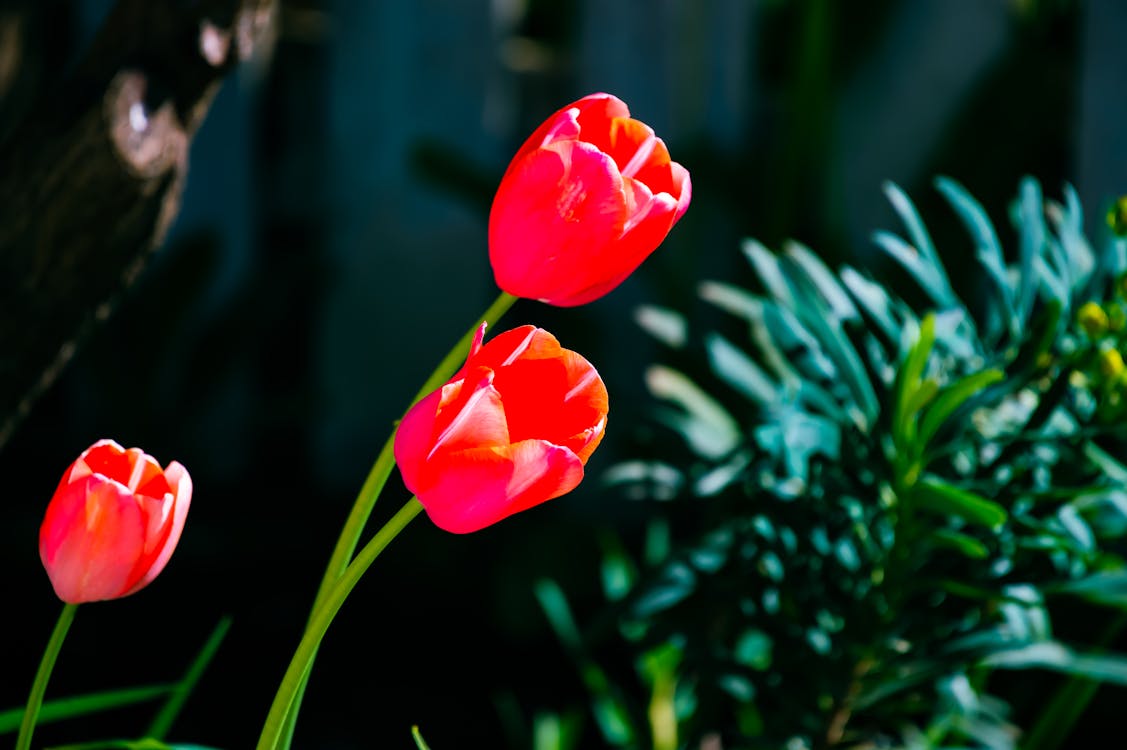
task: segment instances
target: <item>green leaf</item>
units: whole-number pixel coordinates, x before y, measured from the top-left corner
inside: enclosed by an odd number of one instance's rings
[[[917,249],[893,233],[881,230],[874,233],[871,238],[875,244],[896,261],[912,276],[938,307],[945,309],[957,306],[957,302],[942,278],[937,274],[935,268],[923,259]]]
[[[38,721],[40,725],[51,722],[110,710],[157,699],[172,692],[173,685],[162,684],[99,692],[44,702],[41,708]],[[0,734],[15,732],[19,729],[25,709],[21,706],[0,712]]]
[[[971,374],[942,388],[927,411],[921,415],[917,437],[918,444],[926,447],[935,435],[951,415],[970,398],[988,386],[1001,381],[1004,377],[1004,373],[996,368]]]
[[[533,735],[532,750],[570,750],[577,747],[581,732],[581,716],[573,713],[563,714],[545,712],[536,714],[533,720]]]
[[[1035,266],[1042,253],[1045,240],[1045,229],[1042,212],[1042,196],[1039,183],[1031,177],[1026,177],[1021,182],[1017,215],[1020,237],[1020,265],[1018,309],[1019,318],[1022,323],[1027,320],[1033,308],[1038,278],[1035,272]]]
[[[997,318],[1014,338],[1020,334],[1020,328],[1013,300],[1013,292],[1004,255],[995,229],[984,209],[960,184],[949,178],[940,176],[935,182],[937,188],[949,202],[969,232],[975,245],[977,258],[995,285],[996,294],[986,295],[987,302],[997,307]]]
[[[149,737],[163,740],[190,695],[220,646],[231,625],[231,617],[222,617],[190,666],[169,696],[165,704],[154,718],[145,734]]]
[[[637,567],[634,562],[627,554],[622,543],[617,537],[607,534],[602,536],[602,545],[604,550],[600,568],[604,594],[610,601],[619,601],[627,595],[633,587],[638,575]]]
[[[954,530],[939,528],[930,532],[928,539],[936,546],[956,551],[968,558],[976,560],[986,560],[989,556],[989,549],[981,540]]]
[[[760,243],[754,240],[748,240],[743,243],[742,248],[770,295],[787,308],[794,309],[798,307],[793,288],[783,271],[777,257]]]
[[[1001,526],[1008,517],[1007,511],[999,504],[967,490],[950,485],[935,477],[928,477],[923,479],[914,486],[910,495],[911,501],[915,506],[941,515],[958,517],[966,522],[985,526],[993,529]]]
[[[680,349],[686,344],[688,337],[688,322],[682,314],[667,308],[651,305],[642,305],[635,309],[634,315],[635,321],[640,327],[660,342],[674,349]]]
[[[828,304],[834,319],[838,321],[856,320],[859,314],[849,295],[839,282],[833,273],[816,254],[798,242],[790,241],[785,244],[785,251],[789,259],[805,272],[806,276]]]
[[[1127,685],[1127,655],[1079,653],[1056,641],[1045,641],[1026,645],[1016,648],[990,654],[981,661],[983,665],[997,668],[1016,669],[1042,668],[1120,685]]]
[[[909,244],[895,235],[882,231],[874,234],[874,241],[903,266],[919,283],[940,308],[962,307],[952,289],[946,272],[922,221],[912,202],[902,190],[892,182],[886,182],[884,188],[887,198],[903,222],[913,244]]]
[[[713,371],[718,377],[755,403],[765,407],[775,404],[780,398],[780,388],[746,353],[719,334],[711,333],[705,336],[705,348]]]
[[[846,266],[840,272],[842,281],[853,297],[875,323],[889,342],[899,342],[901,325],[896,319],[894,312],[894,302],[884,288],[879,284],[867,278],[853,268]]]
[[[708,394],[682,373],[661,365],[653,365],[645,371],[646,384],[655,397],[674,403],[681,411],[666,412],[664,419],[682,435],[696,453],[707,458],[718,459],[727,455],[738,446],[742,438],[740,426],[717,400]]]
[[[1076,723],[1097,692],[1100,682],[1083,677],[1072,676],[1057,691],[1046,707],[1038,713],[1038,719],[1022,739],[1022,750],[1053,750],[1064,745]],[[1106,627],[1093,644],[1098,647],[1105,647],[1112,642],[1127,622],[1127,617],[1120,615]]]
[[[549,579],[542,579],[534,585],[534,593],[557,637],[576,664],[584,683],[591,695],[593,712],[605,740],[615,746],[629,745],[633,740],[634,733],[627,710],[603,669],[586,655],[578,629],[564,593],[558,584]]]
[[[913,450],[915,441],[915,422],[913,418],[916,413],[913,407],[921,401],[917,393],[920,389],[922,376],[935,339],[935,316],[929,313],[921,321],[917,340],[911,347],[897,373],[892,389],[894,399],[892,421],[893,441],[899,451],[911,455],[918,455],[918,451]]]
[[[54,746],[48,750],[218,750],[217,748],[195,744],[186,744],[182,743],[168,744],[152,738],[144,738],[136,740],[119,739],[104,740],[71,744],[63,746]]]
[[[1127,569],[1118,568],[1099,571],[1078,579],[1054,585],[1048,588],[1049,593],[1074,595],[1096,604],[1127,610]]]

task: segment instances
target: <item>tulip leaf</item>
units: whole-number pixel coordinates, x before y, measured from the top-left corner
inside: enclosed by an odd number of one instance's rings
[[[153,700],[169,694],[173,691],[174,686],[167,684],[154,685],[99,692],[44,702],[39,712],[38,723],[41,724],[110,710]],[[14,732],[19,728],[25,711],[24,706],[0,711],[0,734]]]
[[[213,658],[231,626],[231,617],[222,617],[184,675],[171,692],[165,704],[151,723],[146,735],[153,738],[162,739],[171,727],[187,699],[191,694],[206,668]]]

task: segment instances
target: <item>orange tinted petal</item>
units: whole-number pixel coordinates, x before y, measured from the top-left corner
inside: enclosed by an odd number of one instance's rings
[[[141,497],[141,508],[147,524],[145,546],[142,558],[133,571],[136,580],[122,595],[131,594],[146,586],[163,571],[178,543],[184,527],[192,496],[193,486],[190,476],[185,468],[177,462],[173,462],[162,472],[162,478],[169,490],[165,497],[158,499]]]

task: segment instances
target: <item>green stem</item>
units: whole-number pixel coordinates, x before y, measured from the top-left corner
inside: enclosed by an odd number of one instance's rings
[[[362,576],[383,550],[423,508],[417,498],[412,497],[376,534],[347,567],[325,596],[320,607],[315,611],[285,673],[268,714],[257,746],[258,750],[273,750],[288,746],[289,723],[287,718],[298,695],[303,689],[319,646],[333,619]]]
[[[314,602],[311,615],[317,611],[328,590],[348,566],[380,491],[386,482],[395,464],[393,451],[395,434],[393,430],[377,458],[357,497],[331,557]],[[449,380],[465,360],[474,337],[483,322],[496,323],[518,298],[502,292],[481,317],[473,327],[469,329],[438,365],[412,400],[413,405]]]
[[[73,621],[78,605],[71,603],[66,603],[61,613],[45,650],[31,690],[16,744],[16,750],[30,750],[33,730],[36,724],[48,681],[67,633]]]
[[[379,454],[357,496],[334,549],[311,608],[310,618],[320,609],[331,587],[347,568],[379,495],[394,466],[394,448],[395,430],[393,429]],[[519,298],[502,292],[440,362],[411,401],[413,405],[449,380],[465,360],[472,342],[482,323],[496,324]],[[292,737],[297,710],[301,703],[304,693],[304,682],[296,694],[287,722],[286,737]],[[288,739],[282,746],[290,746]]]

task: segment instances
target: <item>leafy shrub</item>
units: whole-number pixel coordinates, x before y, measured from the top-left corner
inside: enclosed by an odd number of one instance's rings
[[[651,504],[652,518],[642,543],[608,537],[602,574],[608,607],[584,633],[576,627],[561,589],[545,580],[537,591],[550,621],[579,664],[603,740],[616,746],[759,748],[908,747],[1048,748],[1064,740],[1099,680],[1127,684],[1127,657],[1102,649],[1118,632],[1127,603],[1127,569],[1119,540],[1127,531],[1127,467],[1120,463],[1127,381],[1122,355],[1127,334],[1123,281],[1127,242],[1112,230],[1097,252],[1086,237],[1077,195],[1065,186],[1063,202],[1045,201],[1036,180],[1025,178],[1011,210],[1017,250],[1008,258],[984,209],[956,182],[940,177],[936,186],[970,236],[983,283],[973,305],[960,297],[919,213],[899,187],[885,187],[905,233],[877,232],[873,239],[917,284],[924,303],[914,305],[854,267],[831,271],[810,249],[790,242],[779,255],[750,240],[743,249],[763,289],[755,291],[712,281],[700,286],[701,297],[739,323],[747,338],[705,329],[671,309],[644,308],[637,319],[684,367],[654,364],[646,372],[656,420],[675,439],[638,448],[648,456],[614,466],[606,479],[623,494]],[[1021,727],[995,673],[1034,667],[1070,676],[1030,726]],[[1071,643],[1057,636],[1053,627],[1080,611],[1102,626]],[[636,675],[600,665],[590,654],[630,653]],[[574,733],[552,736],[565,747]]]

